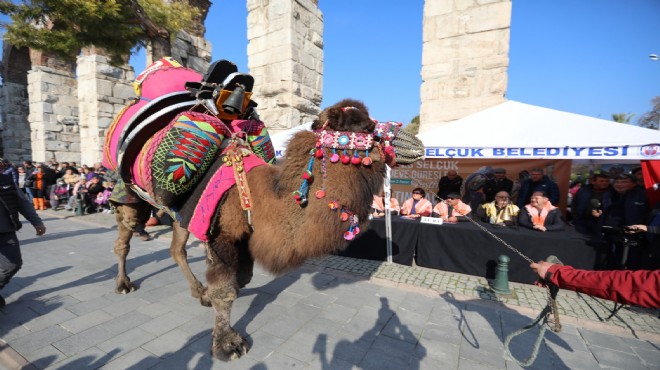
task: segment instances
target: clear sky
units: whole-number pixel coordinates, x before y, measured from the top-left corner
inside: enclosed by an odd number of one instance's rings
[[[633,113],[633,123],[643,114],[651,110],[651,99],[660,95],[660,61],[651,61],[649,54],[660,54],[660,0],[527,0],[513,0],[509,76],[506,99],[610,120],[612,113]],[[420,102],[423,0],[396,1],[392,0],[320,0],[319,5],[324,17],[324,82],[322,107],[328,106],[345,97],[360,99],[367,104],[373,117],[379,120],[393,120],[407,123],[419,113]],[[214,0],[206,22],[208,39],[213,43],[213,59],[230,59],[242,70],[247,71],[246,2],[239,0]]]
[[[513,0],[509,78],[507,99],[610,120],[612,113],[634,113],[633,123],[644,113],[651,110],[651,98],[660,95],[660,61],[650,61],[648,54],[660,54],[660,0],[537,0],[529,1]],[[394,1],[319,0],[319,5],[324,17],[324,86],[322,108],[347,96],[365,101],[375,119],[408,122],[419,112],[420,102],[423,0]],[[246,6],[243,0],[215,0],[207,20],[207,36],[213,45],[213,59],[223,58],[232,60],[243,70],[247,70]]]

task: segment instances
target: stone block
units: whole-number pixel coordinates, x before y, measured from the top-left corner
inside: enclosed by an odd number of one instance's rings
[[[97,80],[96,89],[96,94],[101,95],[112,95],[113,93],[113,87],[114,83],[110,81],[106,80],[99,80],[101,79]]]
[[[511,23],[511,2],[507,1],[503,2],[494,3],[477,7],[470,11],[469,18],[466,24],[466,33],[475,33],[504,28],[509,28]]]
[[[453,1],[425,1],[424,4],[423,14],[425,19],[431,17],[447,14],[453,11]]]
[[[45,149],[49,151],[66,151],[68,148],[67,142],[50,140],[45,142]]]

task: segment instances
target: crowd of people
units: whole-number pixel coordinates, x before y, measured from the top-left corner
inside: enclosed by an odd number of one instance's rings
[[[405,218],[440,217],[445,222],[461,222],[470,219],[505,227],[520,227],[542,232],[552,232],[573,228],[578,232],[604,241],[608,248],[600,253],[600,265],[612,268],[641,268],[660,265],[660,238],[640,234],[660,228],[660,204],[651,209],[643,183],[641,167],[637,167],[629,173],[618,173],[613,179],[608,173],[595,173],[583,184],[570,188],[567,218],[559,208],[560,192],[558,184],[543,172],[543,168],[534,168],[522,175],[515,181],[508,178],[504,168],[494,168],[489,177],[471,182],[468,187],[463,182],[463,178],[453,169],[440,179],[437,192],[434,197],[435,205],[426,196],[425,190],[421,188],[413,189],[411,198],[405,200],[400,208],[391,206],[398,213]],[[379,207],[375,201],[373,217],[382,217],[384,210],[381,199]],[[393,197],[391,204],[399,204]]]
[[[0,172],[11,176],[13,180],[21,191],[36,210],[43,210],[47,209],[58,210],[62,209],[80,213],[112,212],[109,201],[110,194],[117,180],[114,173],[104,168],[100,162],[96,163],[92,166],[80,165],[74,162],[62,162],[50,161],[43,163],[34,163],[28,159],[20,163],[13,163],[3,158],[0,162]]]

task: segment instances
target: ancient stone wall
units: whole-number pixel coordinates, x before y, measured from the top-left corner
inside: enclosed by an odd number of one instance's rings
[[[498,104],[504,102],[507,82],[511,5],[511,0],[450,0],[446,1],[426,1],[424,8],[422,74],[420,121],[422,131],[425,125],[458,119]]]
[[[116,114],[120,112],[135,95],[132,81],[136,78],[132,67],[126,65],[122,67],[114,67],[109,64],[109,58],[96,54],[83,55],[77,57],[77,94],[79,110],[80,158],[76,162],[91,165],[102,160],[104,137]]]
[[[261,118],[268,126],[272,134],[317,118],[322,98],[323,54],[323,17],[318,7],[317,1],[307,0],[248,0],[248,69],[255,79],[254,99],[259,105],[257,109]]]

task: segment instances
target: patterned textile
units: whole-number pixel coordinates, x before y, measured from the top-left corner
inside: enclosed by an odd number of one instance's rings
[[[189,191],[195,185],[208,168],[210,163],[214,160],[222,142],[230,133],[221,121],[211,115],[188,111],[179,114],[175,119],[150,142],[150,146],[156,148],[153,157],[142,156],[143,168],[148,165],[152,170],[154,199],[163,205],[170,205],[181,195]],[[143,182],[149,182],[149,179],[142,178]]]
[[[236,184],[234,170],[231,166],[223,165],[219,170],[215,171],[209,181],[205,184],[199,184],[199,186],[204,185],[204,189],[196,206],[193,214],[189,222],[184,219],[183,224],[187,224],[187,229],[201,241],[208,242],[211,224],[216,210],[219,203],[226,191]],[[245,172],[249,172],[254,168],[266,164],[262,159],[253,154],[243,157],[243,168]]]
[[[247,141],[250,145],[253,152],[259,157],[269,164],[274,164],[276,161],[274,148],[267,129],[263,122],[254,120],[234,120],[231,124],[235,133],[245,133]]]
[[[171,58],[164,58],[155,62],[139,75],[134,84],[137,97],[130,102],[114,119],[106,133],[103,160],[103,165],[107,168],[118,171],[118,151],[123,139],[128,135],[133,127],[140,123],[132,121],[139,118],[139,120],[145,119],[144,113],[149,111],[149,108],[166,103],[171,103],[193,98],[186,94],[170,96],[171,93],[186,92],[185,82],[201,82],[201,75],[192,69],[183,67]],[[158,101],[163,97],[167,97],[166,101]]]

